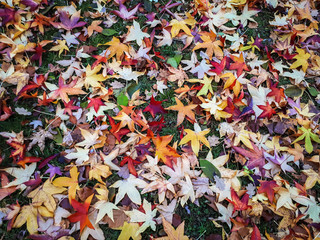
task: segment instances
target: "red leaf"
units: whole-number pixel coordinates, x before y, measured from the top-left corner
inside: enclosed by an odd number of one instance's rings
[[[230,58],[235,62],[231,64],[230,65],[229,69],[232,70],[237,70],[237,75],[238,77],[242,74],[243,70],[249,71],[248,67],[246,65],[243,57],[243,53],[241,53],[239,57],[238,57],[231,55],[230,54]]]
[[[251,206],[248,205],[249,197],[249,196],[246,192],[245,194],[242,198],[241,201],[237,194],[233,188],[231,188],[231,194],[232,200],[228,199],[225,199],[229,202],[233,204],[234,208],[233,213],[236,211],[241,210],[239,211],[245,210],[253,207]]]
[[[17,162],[17,164],[23,167],[24,168],[25,168],[25,164],[27,163],[38,162],[42,159],[39,157],[35,157],[31,156],[29,157],[25,157]]]
[[[254,148],[249,150],[249,151],[239,147],[233,147],[237,152],[246,157],[249,159],[247,163],[248,168],[251,169],[256,168],[254,167],[259,167],[259,168],[263,176],[265,171],[263,168],[263,167],[265,164],[264,150],[263,149],[259,149],[256,145],[252,143],[252,147]]]
[[[282,88],[277,88],[278,82],[274,84],[271,83],[270,90],[271,88],[271,92],[268,93],[267,96],[268,97],[274,96],[276,101],[277,102],[279,103],[280,102],[282,97],[285,98],[284,89]]]
[[[106,105],[102,102],[101,98],[97,97],[98,98],[92,98],[88,97],[88,98],[90,101],[87,107],[88,108],[92,107],[93,106],[95,111],[98,112],[100,106]]]
[[[154,118],[157,113],[165,114],[166,112],[166,110],[162,107],[161,103],[164,101],[156,101],[152,95],[152,97],[150,103],[143,111],[144,112],[145,112],[149,111],[151,114],[153,118]]]
[[[135,160],[129,156],[125,156],[121,162],[120,163],[121,168],[123,166],[127,163],[128,163],[128,168],[130,173],[135,176],[138,177],[138,175],[134,167],[134,165],[137,165],[141,163],[140,161]]]
[[[214,62],[215,61],[210,61],[210,62],[213,67],[215,67],[215,69],[210,69],[211,72],[214,72],[218,74],[216,75],[220,75],[223,70],[225,69],[227,62],[227,57],[225,56],[221,61],[220,63]]]
[[[258,192],[259,194],[264,193],[266,193],[271,204],[272,202],[273,204],[274,195],[275,191],[274,188],[279,187],[276,182],[276,181],[273,180],[269,181],[265,181],[259,180],[261,185],[258,190]]]
[[[94,228],[90,221],[88,217],[88,210],[92,199],[94,195],[93,193],[91,196],[90,196],[86,199],[84,204],[80,203],[74,199],[71,199],[71,204],[72,206],[76,211],[77,212],[68,217],[69,221],[72,222],[79,222],[80,220],[80,233],[82,233],[82,232],[86,226],[92,229],[94,229]]]
[[[261,240],[261,235],[259,230],[257,226],[254,224],[253,232],[252,232],[250,240]]]
[[[115,123],[114,119],[112,117],[108,116],[109,122],[111,127],[110,131],[116,138],[120,143],[121,141],[121,137],[129,133],[131,131],[128,129],[123,128],[119,130],[120,123],[116,124]]]
[[[257,105],[259,108],[263,110],[263,112],[257,117],[260,118],[268,117],[269,120],[271,118],[273,114],[276,114],[276,112],[271,106],[268,101],[266,106],[262,105]]]
[[[73,104],[75,100],[73,99],[72,99],[67,103],[63,101],[65,107],[64,112],[65,115],[66,113],[70,116],[73,116],[72,111],[72,110],[76,110],[81,108],[80,107],[73,105]]]

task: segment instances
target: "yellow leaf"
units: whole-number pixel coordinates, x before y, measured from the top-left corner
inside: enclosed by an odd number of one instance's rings
[[[315,172],[313,169],[310,169],[306,170],[302,170],[303,173],[308,176],[308,177],[305,183],[306,190],[313,188],[317,182],[320,184],[320,177],[319,173]]]
[[[100,183],[104,183],[101,178],[101,177],[106,178],[112,174],[112,172],[110,170],[109,166],[101,164],[95,164],[89,172],[89,179],[95,179],[99,181]]]
[[[290,66],[290,69],[295,69],[300,66],[302,66],[302,69],[305,73],[308,67],[308,59],[309,59],[311,55],[308,53],[306,53],[304,49],[300,49],[296,47],[296,52],[297,50],[298,55],[294,56],[293,58],[297,60]]]
[[[27,205],[22,207],[20,212],[15,221],[13,225],[13,228],[20,228],[23,224],[27,223],[27,229],[30,234],[34,234],[37,233],[38,226],[37,219],[37,209],[32,205]]]
[[[111,41],[104,44],[98,44],[98,46],[101,45],[110,45],[110,47],[106,50],[110,51],[110,55],[109,53],[108,58],[109,59],[115,55],[117,60],[120,60],[122,56],[124,53],[129,51],[129,47],[125,44],[121,43],[119,39],[115,37],[113,37]]]
[[[75,199],[76,195],[76,190],[80,190],[80,188],[78,184],[78,177],[79,173],[76,166],[73,166],[70,170],[70,178],[68,177],[60,177],[56,179],[52,182],[53,185],[59,187],[69,187],[68,189],[69,195],[68,193],[69,200],[71,203],[71,199]]]
[[[60,56],[63,51],[64,50],[69,51],[69,49],[66,44],[66,40],[57,40],[58,43],[59,44],[55,46],[50,49],[49,51],[59,51],[59,58]]]
[[[214,53],[218,59],[222,59],[223,57],[223,52],[221,48],[220,47],[222,46],[222,42],[220,40],[214,41],[215,40],[215,34],[213,33],[210,34],[213,35],[214,35],[214,37],[206,35],[201,36],[201,38],[203,42],[198,42],[196,46],[194,47],[192,51],[194,51],[203,48],[207,48],[206,53],[210,59],[211,60]]]
[[[32,198],[32,202],[34,206],[40,206],[43,204],[50,212],[54,212],[56,208],[56,203],[52,195],[64,192],[67,188],[59,187],[55,186],[51,184],[50,180],[48,179],[44,184],[31,192],[28,195],[29,198]]]
[[[139,224],[137,223],[131,223],[125,222],[123,226],[122,227],[117,229],[118,230],[122,230],[118,238],[118,240],[128,240],[132,238],[134,240],[139,240],[141,239],[141,235],[139,232],[137,235],[137,232],[139,228]]]
[[[201,131],[200,127],[196,122],[194,125],[195,131],[189,130],[191,129],[187,129],[183,130],[187,133],[187,135],[183,137],[179,144],[180,145],[184,144],[190,141],[191,141],[191,146],[194,153],[198,156],[199,151],[200,147],[200,142],[204,143],[209,149],[210,147],[210,145],[208,141],[204,136],[210,132],[210,129],[206,129],[202,131]]]
[[[174,19],[172,20],[171,21],[169,26],[172,26],[171,31],[172,38],[179,34],[180,30],[183,30],[186,34],[191,36],[192,35],[190,29],[188,28],[186,24],[189,24],[184,20],[179,21],[175,19]]]
[[[109,77],[105,77],[101,74],[97,74],[101,69],[102,66],[100,64],[96,66],[92,69],[90,65],[87,66],[86,71],[86,76],[84,84],[87,89],[88,89],[89,86],[96,87],[101,87],[100,83],[98,82],[101,82],[107,79]]]
[[[184,235],[184,227],[185,223],[183,221],[175,230],[174,228],[170,223],[166,221],[164,217],[162,217],[162,222],[164,230],[167,234],[167,236],[165,237],[156,238],[155,240],[186,240],[190,239],[188,237]]]

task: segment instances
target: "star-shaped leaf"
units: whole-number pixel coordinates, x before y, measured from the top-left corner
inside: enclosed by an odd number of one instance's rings
[[[195,115],[193,111],[191,111],[197,107],[197,105],[193,104],[189,104],[185,106],[179,99],[175,97],[175,100],[177,104],[173,106],[172,106],[165,109],[170,110],[178,111],[177,124],[178,127],[183,121],[185,117],[188,117],[193,123],[195,120]]]
[[[202,131],[201,130],[200,126],[196,123],[195,122],[194,127],[195,131],[189,130],[191,129],[187,129],[183,130],[187,133],[187,135],[183,137],[179,144],[180,145],[182,145],[186,143],[191,141],[191,146],[194,153],[198,156],[199,151],[200,147],[200,142],[204,143],[208,148],[210,148],[210,144],[206,138],[204,136],[210,132],[210,129],[206,129]]]

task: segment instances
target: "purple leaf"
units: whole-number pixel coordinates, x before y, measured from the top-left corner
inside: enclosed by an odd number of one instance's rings
[[[134,16],[138,10],[139,6],[140,8],[141,3],[140,3],[133,8],[132,10],[128,11],[128,10],[121,2],[119,8],[120,11],[112,11],[112,13],[113,13],[119,17],[125,20],[130,20],[138,18]]]

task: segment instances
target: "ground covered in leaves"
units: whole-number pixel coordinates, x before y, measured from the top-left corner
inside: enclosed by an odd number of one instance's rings
[[[268,239],[320,239],[320,222],[319,129],[320,109],[320,70],[319,1],[254,0],[134,1],[119,0],[73,1],[25,0],[0,0],[0,47],[1,59],[0,80],[0,174],[1,178],[0,201],[0,239],[68,240],[73,239]]]

